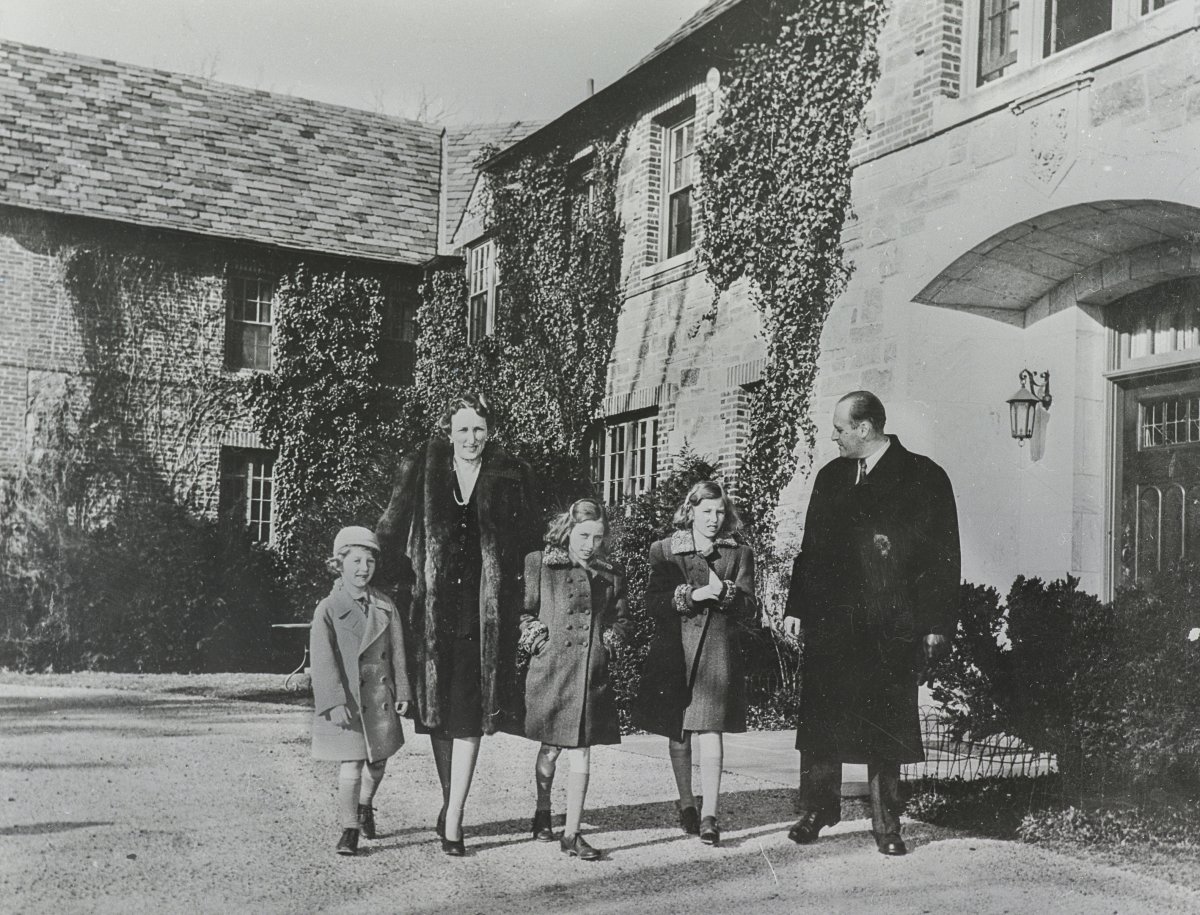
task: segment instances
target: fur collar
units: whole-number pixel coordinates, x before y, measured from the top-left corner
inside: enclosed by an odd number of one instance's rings
[[[567,550],[556,546],[549,546],[544,550],[542,562],[545,566],[553,568],[568,568],[574,565]],[[612,565],[602,559],[593,558],[590,565],[593,570],[612,571]]]
[[[670,538],[671,552],[675,555],[696,553],[696,547],[691,530],[676,530]],[[714,542],[714,546],[734,547],[738,545],[734,539],[728,536],[717,538]]]

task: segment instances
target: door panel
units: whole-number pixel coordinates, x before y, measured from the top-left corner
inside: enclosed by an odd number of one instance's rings
[[[1120,525],[1122,578],[1126,581],[1142,579],[1183,559],[1200,562],[1200,370],[1194,368],[1166,378],[1160,373],[1138,382],[1127,382],[1123,393],[1121,509]]]

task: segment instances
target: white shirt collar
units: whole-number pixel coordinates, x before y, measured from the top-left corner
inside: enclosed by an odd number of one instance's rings
[[[866,471],[868,475],[872,472],[881,458],[890,446],[891,442],[890,436],[884,439],[882,447],[871,455],[864,458],[866,466]]]

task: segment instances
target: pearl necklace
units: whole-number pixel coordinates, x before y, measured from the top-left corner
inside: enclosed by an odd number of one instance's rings
[[[455,458],[454,465],[456,476],[456,486],[453,494],[456,504],[464,508],[469,502],[479,475],[482,462],[482,456],[479,461],[473,462],[465,461]]]

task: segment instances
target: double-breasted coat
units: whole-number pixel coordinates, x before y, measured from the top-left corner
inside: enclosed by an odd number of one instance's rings
[[[859,484],[856,460],[837,457],[817,473],[807,514],[801,551],[793,566],[786,615],[800,618],[804,641],[796,747],[852,762],[889,761],[916,762],[924,758],[918,716],[918,677],[924,666],[922,644],[926,634],[954,635],[959,608],[960,552],[957,515],[952,487],[946,473],[930,458],[907,451],[895,436],[867,477]]]
[[[440,435],[402,459],[389,504],[376,528],[381,547],[380,569],[384,581],[396,583],[397,602],[406,621],[418,723],[434,731],[442,726],[449,700],[448,671],[454,668],[452,655],[461,609],[459,591],[451,575],[461,513],[456,503],[452,444]],[[480,719],[482,733],[490,734],[500,729],[519,731],[522,695],[515,665],[522,607],[524,556],[537,545],[539,523],[528,465],[508,455],[498,444],[488,442],[473,495],[481,562],[479,591]]]
[[[363,759],[374,762],[392,756],[405,742],[395,703],[413,699],[406,663],[406,642],[400,616],[390,598],[373,588],[368,589],[366,613],[338,580],[329,595],[317,605],[310,633],[311,680],[314,697],[312,753],[316,759],[345,761]],[[353,718],[345,728],[330,721],[331,709],[345,704]]]
[[[655,625],[633,709],[633,723],[642,729],[678,740],[682,739],[685,731],[745,732],[747,702],[740,632],[754,623],[758,615],[754,591],[754,560],[750,549],[727,537],[716,540],[712,565],[697,552],[691,530],[675,532],[672,536],[652,544],[649,557],[650,569],[645,606]],[[690,592],[709,584],[710,568],[727,586],[723,601],[694,602]]]
[[[594,560],[590,572],[574,564],[565,549],[553,548],[528,554],[525,565],[525,605],[522,626],[538,621],[548,628],[548,639],[530,659],[526,683],[525,735],[531,739],[563,748],[620,743],[620,734],[616,703],[608,672],[609,654],[626,639],[629,623],[625,576],[623,571],[602,560]]]

